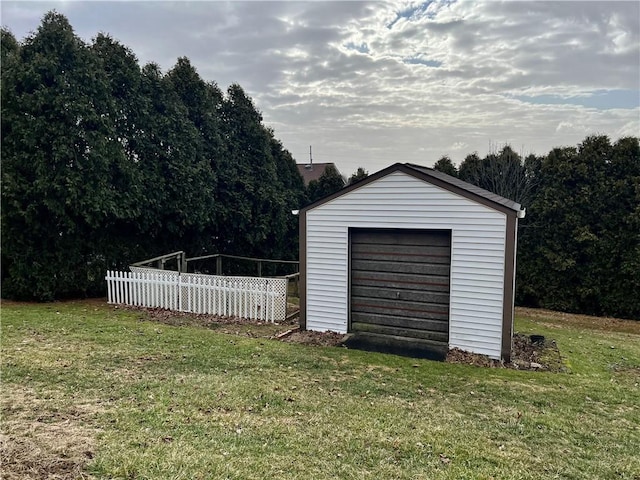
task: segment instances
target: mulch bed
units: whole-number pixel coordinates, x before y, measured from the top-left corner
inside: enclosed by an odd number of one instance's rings
[[[341,346],[346,336],[347,335],[340,334],[333,332],[323,332],[325,333],[310,331],[297,331],[281,339],[282,341],[307,345],[318,346]]]
[[[509,363],[492,359],[484,355],[469,353],[456,348],[449,350],[446,361],[450,363],[467,364],[492,368],[508,368],[522,370],[534,370],[558,372],[563,372],[567,371],[555,341],[538,336],[515,333],[513,339],[512,359]]]
[[[223,317],[211,315],[201,315],[157,309],[133,307],[118,307],[144,311],[146,318],[166,324],[178,326],[189,325],[213,328],[220,332],[253,337],[275,339],[286,342],[314,346],[344,346],[347,335],[330,332],[299,331],[297,318],[276,324],[233,317]],[[515,333],[513,339],[513,348],[511,361],[507,363],[483,355],[466,352],[456,348],[449,350],[445,360],[448,363],[465,364],[491,368],[507,368],[521,370],[563,372],[567,371],[555,341],[540,336]]]
[[[125,306],[119,306],[119,308],[134,310],[144,311],[151,320],[170,325],[178,326],[191,325],[203,326],[207,327],[223,325],[249,325],[258,327],[263,326],[270,326],[275,324],[268,322],[263,322],[255,320],[251,320],[233,316],[220,316],[204,314],[197,314],[185,312],[180,312],[157,308],[149,308]],[[297,319],[293,319],[289,321],[276,323],[275,325],[282,325],[287,326],[297,325]]]
[[[561,356],[555,341],[548,339],[540,339],[533,335],[527,335],[516,333],[513,340],[512,362],[506,363],[499,360],[492,359],[485,355],[470,353],[456,348],[449,350],[445,361],[449,363],[464,364],[493,368],[507,368],[521,370],[544,371],[562,372],[567,370],[563,364]],[[297,331],[283,338],[282,341],[317,346],[342,346],[347,335],[330,332]]]

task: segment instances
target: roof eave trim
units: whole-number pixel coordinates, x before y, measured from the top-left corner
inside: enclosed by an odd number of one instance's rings
[[[300,209],[301,212],[310,210],[341,196],[375,181],[397,170],[398,170],[405,165],[400,163],[396,163],[367,177],[353,184],[345,186],[340,190],[320,199],[319,199],[303,208]]]
[[[469,190],[430,174],[429,169],[426,172],[424,169],[429,167],[423,167],[416,165],[406,164],[410,171],[415,173],[413,176],[428,182],[469,199],[477,202],[499,211],[509,214],[517,215],[522,206],[518,203],[488,191],[485,193],[499,197],[512,204],[512,206],[496,201],[489,197],[477,193],[472,190]],[[452,177],[450,178],[467,184],[473,187],[485,191],[474,185]]]
[[[397,171],[400,171],[406,174],[449,191],[498,211],[511,215],[519,215],[522,211],[519,204],[515,203],[513,208],[497,202],[466,189],[445,181],[417,168],[427,168],[416,165],[414,169],[411,164],[400,163],[396,163],[371,175],[366,178],[351,185],[349,185],[334,193],[318,200],[299,210],[305,212],[309,210],[331,201],[356,189],[364,186]]]

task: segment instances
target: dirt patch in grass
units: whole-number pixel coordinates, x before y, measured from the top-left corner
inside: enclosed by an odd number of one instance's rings
[[[456,348],[449,351],[445,361],[449,363],[467,364],[492,368],[507,368],[523,370],[536,370],[558,372],[566,371],[557,345],[554,340],[516,333],[513,340],[513,347],[511,363],[506,363],[492,359],[485,355],[469,353]],[[296,331],[283,338],[282,341],[307,345],[322,346],[342,346],[347,336],[333,332]]]
[[[342,346],[344,340],[346,335],[333,332],[327,332],[301,331],[297,331],[281,339],[284,341],[291,343],[298,343],[306,345],[321,346]]]
[[[216,330],[217,332],[257,338],[271,338],[290,329],[297,324],[297,319],[275,323],[252,320],[245,319],[233,316],[221,316],[183,312],[179,312],[156,308],[126,307],[118,307],[139,311],[145,315],[145,320],[150,320],[169,325],[178,326],[198,326]]]
[[[165,324],[181,326],[181,325],[200,326],[212,329],[222,333],[259,338],[270,338],[292,343],[315,346],[343,346],[347,335],[331,332],[299,331],[296,318],[287,322],[271,323],[226,316],[203,315],[165,310],[133,307],[120,307],[144,312],[146,318]],[[508,368],[524,370],[538,370],[558,372],[566,371],[558,348],[554,340],[546,339],[537,339],[533,336],[515,333],[511,363],[506,363],[492,359],[487,356],[466,352],[455,348],[449,351],[446,358],[447,362],[495,368]]]
[[[84,425],[83,417],[92,413],[83,407],[67,409],[60,409],[54,405],[55,400],[39,398],[35,392],[25,388],[4,384],[2,398],[2,432],[0,436],[0,469],[3,479],[10,480],[18,479],[25,480],[38,479],[57,480],[88,479],[93,477],[86,472],[86,465],[94,457],[95,439],[95,432]]]
[[[171,311],[157,308],[119,307],[143,312],[147,319],[174,326],[200,326],[216,330],[217,332],[258,338],[278,339],[285,342],[319,346],[340,346],[346,335],[330,332],[300,331],[297,317],[288,321],[274,323],[251,320],[230,316],[220,316]]]

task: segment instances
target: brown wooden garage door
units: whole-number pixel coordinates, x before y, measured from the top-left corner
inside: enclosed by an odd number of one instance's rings
[[[445,352],[448,346],[449,302],[449,282],[451,251],[451,232],[438,230],[410,230],[350,229],[351,266],[351,282],[350,286],[351,304],[350,330],[374,340],[406,340],[411,347],[423,345]]]

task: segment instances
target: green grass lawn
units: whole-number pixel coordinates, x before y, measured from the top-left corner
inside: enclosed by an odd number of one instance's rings
[[[329,347],[313,347],[229,334],[199,325],[169,325],[150,320],[144,312],[119,309],[97,301],[39,304],[2,303],[2,478],[247,479],[534,479],[545,478],[640,479],[640,322],[607,321],[606,331],[595,322],[526,310],[516,321],[517,332],[539,333],[556,340],[570,373],[553,373],[481,368]]]

